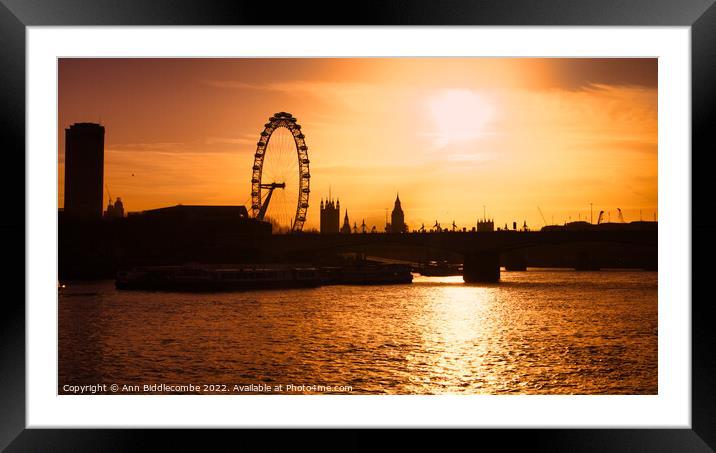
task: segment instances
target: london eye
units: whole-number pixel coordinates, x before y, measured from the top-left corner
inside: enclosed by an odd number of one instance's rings
[[[305,137],[295,117],[286,112],[279,112],[270,117],[263,130],[258,141],[252,171],[251,208],[253,217],[271,222],[273,231],[278,233],[301,232],[306,219],[310,189],[310,181],[309,162]]]

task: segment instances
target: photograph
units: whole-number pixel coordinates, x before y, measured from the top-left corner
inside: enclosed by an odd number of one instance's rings
[[[413,57],[392,57],[57,58],[57,395],[236,395],[341,395],[659,395],[659,105],[659,58]]]
[[[133,451],[138,449],[213,450],[292,450],[305,444],[347,452],[382,448],[453,450],[495,443],[507,450],[565,452],[712,451],[716,445],[713,306],[704,292],[714,226],[704,160],[714,146],[716,9],[714,0],[601,2],[555,0],[366,2],[347,10],[314,4],[172,1],[0,0],[2,122],[6,161],[4,230],[10,259],[5,278],[22,294],[7,295],[3,310],[0,451]]]

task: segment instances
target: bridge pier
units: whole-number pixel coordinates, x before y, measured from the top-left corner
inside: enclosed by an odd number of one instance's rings
[[[508,271],[526,271],[527,267],[527,260],[525,252],[513,251],[514,252],[509,252],[504,255],[504,259],[505,269]]]
[[[577,254],[574,269],[578,271],[596,271],[601,269],[598,259],[592,254],[586,251],[582,251]]]
[[[642,269],[649,271],[658,271],[658,252],[656,248],[655,248],[644,254],[642,262]]]
[[[479,252],[471,252],[465,254],[463,268],[463,280],[467,283],[490,282],[498,282],[500,278],[500,255],[498,251],[481,251]]]

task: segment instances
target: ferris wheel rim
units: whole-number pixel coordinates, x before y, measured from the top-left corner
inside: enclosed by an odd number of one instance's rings
[[[305,143],[305,137],[295,117],[286,112],[280,112],[271,116],[261,132],[254,157],[254,163],[252,169],[252,186],[251,195],[252,203],[251,208],[253,217],[257,218],[262,207],[261,188],[264,161],[271,137],[278,128],[287,128],[293,137],[297,155],[298,165],[298,194],[295,215],[291,221],[290,232],[298,232],[302,231],[306,218],[309,205],[308,203],[310,191],[310,174],[308,154],[308,148]]]

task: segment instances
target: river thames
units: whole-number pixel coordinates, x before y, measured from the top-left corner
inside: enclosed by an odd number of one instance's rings
[[[527,272],[502,272],[500,284],[474,285],[463,284],[462,277],[415,277],[413,284],[385,286],[329,286],[307,289],[213,293],[177,293],[116,290],[113,281],[69,282],[59,295],[58,394],[77,393],[82,386],[117,384],[120,390],[100,387],[99,393],[216,393],[239,394],[269,393],[354,394],[658,394],[657,357],[657,272],[619,270],[592,272],[530,268]]]

